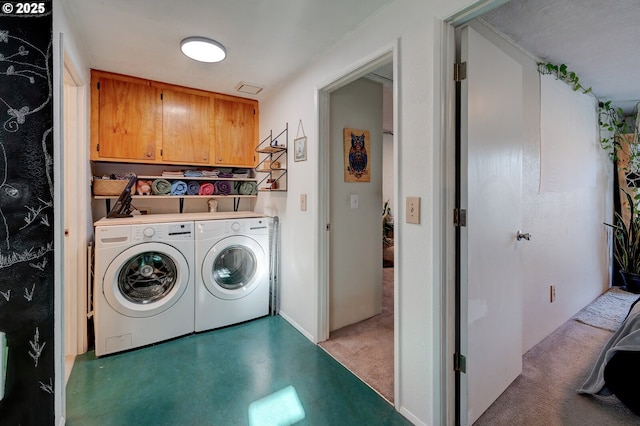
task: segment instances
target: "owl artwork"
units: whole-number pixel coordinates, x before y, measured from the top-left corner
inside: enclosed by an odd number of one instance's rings
[[[366,173],[368,176],[368,156],[366,142],[365,132],[359,133],[349,132],[350,138],[350,145],[348,155],[348,163],[347,170],[348,174],[355,178],[355,181],[368,181],[368,179],[362,179]]]

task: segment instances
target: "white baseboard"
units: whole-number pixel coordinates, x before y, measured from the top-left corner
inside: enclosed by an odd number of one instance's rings
[[[403,407],[398,408],[400,409],[396,408],[398,412],[408,420],[414,425],[419,426],[427,426],[427,424],[423,422],[416,416],[410,411]]]
[[[318,343],[314,336],[293,320],[285,313],[281,310],[280,309],[279,315],[289,323],[295,328],[309,340],[313,343],[316,344]]]

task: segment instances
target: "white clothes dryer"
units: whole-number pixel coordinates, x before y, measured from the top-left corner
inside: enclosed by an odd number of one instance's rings
[[[131,225],[95,226],[94,304],[95,354],[99,356],[147,345],[194,332],[194,222],[175,222]]]
[[[195,238],[196,278],[195,331],[203,331],[222,327],[269,315],[270,284],[269,277],[269,241],[270,227],[268,218],[250,218],[244,219],[195,221],[196,234]]]

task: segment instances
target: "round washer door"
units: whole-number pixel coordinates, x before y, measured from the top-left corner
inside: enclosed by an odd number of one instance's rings
[[[182,253],[172,246],[161,243],[152,242],[141,244],[128,248],[117,256],[110,264],[105,273],[103,281],[103,293],[110,306],[119,313],[131,317],[149,317],[164,312],[172,306],[182,297],[188,286],[189,266],[187,261]]]
[[[206,255],[202,264],[202,274],[204,285],[212,295],[225,300],[232,300],[244,297],[251,293],[266,277],[268,269],[268,260],[262,247],[254,239],[244,236],[234,235],[217,242]]]

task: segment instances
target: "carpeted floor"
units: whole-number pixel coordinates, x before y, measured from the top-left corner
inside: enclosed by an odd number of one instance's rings
[[[536,425],[555,426],[578,425],[640,425],[640,418],[627,409],[614,395],[609,397],[576,394],[576,391],[582,384],[591,371],[600,352],[613,333],[609,331],[570,319],[523,356],[523,372],[474,424],[478,426],[491,425]],[[617,311],[616,315],[626,316],[629,305],[625,302],[617,305],[610,305],[603,311],[603,303],[589,305],[593,310],[604,315],[609,311]]]
[[[336,330],[330,334],[330,339],[320,343],[321,347],[342,364],[386,399],[392,403],[394,399],[394,364],[393,359],[394,325],[393,268],[383,268],[383,286],[382,313],[373,317],[355,324]]]

